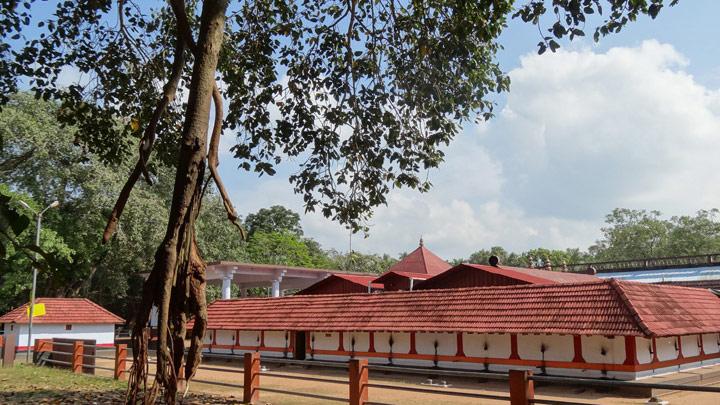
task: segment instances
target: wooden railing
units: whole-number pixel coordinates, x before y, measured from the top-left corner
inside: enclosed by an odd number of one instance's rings
[[[605,387],[610,388],[655,389],[671,391],[687,391],[720,393],[720,387],[677,384],[638,382],[538,375],[526,370],[510,370],[508,374],[487,372],[419,368],[379,365],[369,365],[367,359],[352,359],[348,363],[310,360],[294,360],[275,358],[263,358],[262,362],[267,363],[313,366],[348,370],[348,380],[343,380],[263,371],[260,354],[256,351],[243,355],[243,369],[233,370],[203,366],[199,368],[218,372],[243,373],[243,385],[217,381],[212,381],[195,378],[195,382],[232,388],[242,389],[244,403],[259,404],[261,391],[277,392],[285,394],[336,400],[344,398],[326,397],[318,394],[280,390],[262,387],[261,380],[262,376],[303,380],[312,383],[327,383],[348,385],[348,396],[344,399],[352,405],[365,405],[370,403],[371,388],[405,390],[414,392],[450,396],[509,401],[511,405],[548,404],[559,404],[570,405],[579,403],[570,401],[548,400],[535,397],[534,382],[540,382],[558,385]],[[427,374],[430,370],[434,376],[507,381],[509,388],[509,396],[493,395],[454,390],[402,386],[379,383],[369,383],[370,372],[413,374]],[[77,373],[83,369],[82,341],[71,344],[73,351],[72,362],[61,362],[45,360],[37,363],[61,363]],[[116,379],[124,377],[127,351],[124,345],[116,345],[114,375]],[[35,351],[40,354],[49,353],[68,353],[52,351],[58,343],[45,340],[36,342]],[[235,360],[240,356],[215,354],[204,357]],[[114,359],[110,357],[96,356],[96,358]]]
[[[91,347],[98,349],[96,346],[86,345],[80,340],[70,343],[53,342],[52,340],[44,339],[36,339],[33,352],[33,362],[40,365],[47,364],[52,364],[70,368],[75,373],[82,373],[84,368],[93,370],[98,369],[112,371],[114,379],[120,379],[124,378],[126,374],[127,352],[127,346],[124,344],[115,344],[113,357],[94,354],[84,354],[84,347]],[[112,360],[114,365],[112,368],[91,364],[87,364],[84,360],[87,358]],[[59,360],[50,358],[49,355],[54,355],[65,357],[70,357],[70,361]],[[63,347],[71,348],[71,351],[56,350]]]

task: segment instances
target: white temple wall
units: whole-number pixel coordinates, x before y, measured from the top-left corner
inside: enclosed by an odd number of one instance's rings
[[[393,340],[392,351],[393,354],[398,353],[407,354],[410,350],[410,333],[402,333],[378,332],[374,334],[374,344],[376,352],[383,353],[390,353],[390,345],[389,343],[391,335]],[[344,350],[349,350],[346,346]]]
[[[518,353],[521,359],[530,360],[561,361],[572,361],[574,357],[574,352],[573,337],[570,335],[518,335]],[[544,347],[544,355],[542,351]]]
[[[283,331],[264,331],[264,343],[265,347],[284,348],[289,347],[290,343],[290,333]],[[286,332],[287,334],[287,342],[286,339]]]
[[[236,345],[235,339],[236,331],[232,330],[216,330],[215,344],[222,345]]]
[[[657,357],[659,361],[673,360],[678,358],[678,337],[664,337],[662,338],[656,338]]]
[[[339,346],[339,332],[312,332],[310,335],[311,342],[311,346],[313,350],[330,350],[337,351]]]
[[[352,341],[353,337],[355,341],[354,350],[356,352],[367,352],[369,349],[369,332],[347,332],[343,334],[343,346],[347,352],[353,351]]]
[[[711,334],[702,334],[704,352],[707,354],[712,354],[720,352],[720,333],[715,333]]]
[[[457,338],[455,333],[445,333],[419,332],[415,334],[416,350],[418,354],[435,355],[435,342],[437,342],[437,354],[442,355],[453,356],[457,354]]]
[[[637,359],[639,364],[647,364],[652,362],[653,356],[652,339],[641,337],[635,337],[636,343],[636,347]]]
[[[260,346],[261,341],[260,338],[260,331],[240,331],[239,336],[239,346]]]
[[[701,335],[688,335],[681,337],[682,355],[685,357],[694,357],[700,354]]]
[[[463,333],[463,348],[466,356],[473,357],[482,357],[501,358],[506,359],[510,357],[511,353],[511,339],[509,334],[502,334],[482,333],[478,334],[472,333]]]
[[[623,364],[626,358],[625,347],[625,339],[621,336],[616,337],[596,336],[581,336],[581,343],[583,359],[588,363],[611,364]]]

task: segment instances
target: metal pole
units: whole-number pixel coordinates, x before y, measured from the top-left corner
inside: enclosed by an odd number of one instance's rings
[[[30,300],[28,331],[28,339],[26,355],[26,362],[29,363],[30,361],[30,347],[33,347],[32,340],[32,331],[34,308],[34,303],[36,291],[37,273],[37,267],[33,264],[33,279]],[[40,243],[40,239],[41,223],[42,215],[44,211],[37,214],[36,227],[36,232],[35,245],[39,248]],[[36,260],[38,259],[38,255],[36,251],[35,256]]]

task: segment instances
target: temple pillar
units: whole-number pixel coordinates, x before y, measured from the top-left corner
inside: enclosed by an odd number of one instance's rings
[[[232,290],[231,288],[232,282],[232,275],[223,278],[222,283],[222,288],[221,299],[226,300],[231,298],[231,294]]]

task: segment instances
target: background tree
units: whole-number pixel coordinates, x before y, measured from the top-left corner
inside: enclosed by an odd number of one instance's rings
[[[178,377],[183,365],[187,315],[195,317],[184,375],[189,382],[198,366],[206,324],[204,266],[197,247],[195,229],[206,182],[206,169],[217,187],[229,219],[237,224],[238,218],[217,174],[219,137],[223,127],[237,131],[239,142],[232,148],[242,168],[271,175],[275,164],[288,157],[302,157],[299,171],[290,177],[295,191],[303,195],[307,210],[320,209],[324,215],[359,231],[375,206],[385,203],[390,187],[410,187],[423,191],[431,187],[424,172],[443,161],[441,147],[453,139],[463,122],[477,115],[489,119],[493,106],[490,95],[507,89],[509,82],[495,60],[499,37],[513,1],[456,2],[439,0],[424,2],[327,1],[292,3],[281,1],[245,1],[235,4],[228,14],[228,0],[206,0],[187,4],[182,0],[141,8],[127,1],[61,1],[48,21],[36,21],[27,9],[35,10],[29,1],[11,3],[0,12],[0,36],[20,40],[22,29],[32,22],[43,32],[19,45],[3,42],[0,47],[0,89],[13,92],[23,76],[38,98],[61,100],[60,118],[77,129],[77,139],[110,165],[128,155],[140,136],[139,157],[115,204],[104,233],[104,242],[113,235],[136,182],[143,176],[150,183],[150,152],[177,167],[167,227],[145,286],[133,336],[134,362],[127,401],[135,402],[145,382],[147,335],[142,332],[154,304],[160,308],[156,379],[142,400],[152,404],[162,388],[165,402],[175,403]],[[581,36],[586,13],[601,13],[601,0],[551,1],[557,21],[549,30],[555,38]],[[608,19],[598,29],[596,36],[617,30],[640,14],[657,15],[662,1],[622,0],[607,2]],[[544,1],[534,0],[520,7],[516,15],[536,25],[546,10]],[[72,65],[86,76],[88,81],[62,88],[56,84],[59,73]],[[176,102],[181,83],[187,90],[187,103]],[[557,43],[548,36],[539,47],[557,49]],[[229,115],[224,121],[222,101],[229,102]],[[271,121],[269,113],[277,108],[281,118]],[[213,113],[212,134],[208,137],[211,109]],[[223,79],[222,93],[215,81]]]
[[[244,223],[247,232],[250,237],[257,231],[266,232],[288,232],[299,236],[303,235],[299,214],[280,205],[275,205],[268,208],[262,208],[257,213],[249,214]]]
[[[616,209],[605,218],[607,226],[602,228],[603,237],[590,250],[596,260],[620,260],[628,258],[647,258],[661,255],[667,251],[668,236],[670,231],[669,222],[661,220],[661,213],[657,211],[622,209]]]
[[[328,251],[331,268],[349,272],[359,272],[375,274],[380,274],[385,272],[393,265],[399,260],[387,254],[377,255],[379,254],[364,254],[359,252],[353,251],[346,253],[341,253],[335,250]]]

